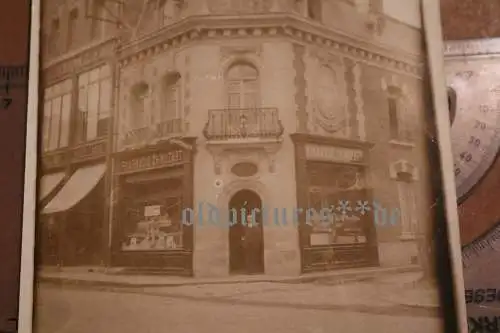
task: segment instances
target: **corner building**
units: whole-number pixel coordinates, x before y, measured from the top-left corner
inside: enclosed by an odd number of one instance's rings
[[[313,271],[368,266],[402,266],[422,263],[418,253],[418,240],[430,223],[427,209],[430,205],[425,134],[423,63],[423,37],[418,18],[400,16],[391,1],[306,1],[223,1],[219,0],[175,1],[167,0],[145,9],[141,17],[129,18],[138,28],[123,37],[117,53],[117,95],[114,122],[113,184],[111,194],[112,265],[200,276],[224,276],[232,273],[282,275],[295,275]],[[230,219],[231,208],[264,209],[269,214],[257,214],[258,225],[251,227],[240,223],[230,228],[210,224],[209,207],[217,207],[222,221]],[[338,201],[348,201],[352,210],[334,224],[306,223],[306,208],[340,207]],[[398,215],[397,223],[375,223],[375,214],[383,214],[373,209],[362,214],[355,210],[358,201],[365,202],[372,208],[374,201],[388,213]],[[196,212],[184,222],[182,211],[190,207]],[[274,208],[279,210],[280,227],[274,224]],[[294,210],[303,209],[294,221]]]

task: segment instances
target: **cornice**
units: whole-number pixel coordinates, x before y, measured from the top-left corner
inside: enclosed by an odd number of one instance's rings
[[[400,73],[420,78],[422,75],[424,55],[412,54],[404,52],[395,48],[341,32],[286,14],[268,14],[240,17],[200,16],[187,18],[175,24],[132,42],[122,44],[118,52],[120,66],[124,67],[141,59],[157,55],[169,49],[176,49],[182,46],[201,40],[250,37],[287,38],[296,42],[319,46],[351,58]]]
[[[113,43],[116,42],[117,38],[113,37],[87,44],[77,49],[54,58],[49,61],[44,62],[41,66],[43,70],[53,67],[63,62],[82,56],[82,54],[89,53]]]

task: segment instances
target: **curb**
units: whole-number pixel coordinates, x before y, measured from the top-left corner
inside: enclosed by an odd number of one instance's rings
[[[403,267],[374,270],[365,272],[347,272],[328,274],[317,276],[304,275],[295,277],[278,277],[274,278],[270,277],[257,279],[241,280],[200,281],[195,279],[183,281],[173,281],[162,283],[140,283],[116,281],[106,281],[95,279],[82,279],[59,276],[48,276],[38,275],[36,279],[36,283],[42,283],[46,284],[72,286],[84,287],[135,288],[164,287],[195,286],[200,285],[211,285],[251,283],[287,283],[291,284],[310,283],[324,283],[331,285],[360,282],[372,280],[385,275],[420,271],[420,268],[411,266],[412,267]]]

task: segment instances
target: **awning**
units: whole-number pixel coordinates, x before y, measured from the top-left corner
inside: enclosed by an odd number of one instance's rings
[[[73,207],[83,199],[99,182],[105,174],[106,166],[102,164],[87,167],[83,167],[75,171],[67,182],[51,201],[42,209],[42,214],[48,214],[66,211]]]
[[[59,173],[48,174],[41,177],[39,189],[38,200],[40,201],[46,198],[61,182],[64,178],[66,173],[62,172],[57,172]]]

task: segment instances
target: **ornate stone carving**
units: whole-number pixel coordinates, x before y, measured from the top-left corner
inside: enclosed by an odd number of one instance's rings
[[[319,50],[314,50],[313,54],[317,60],[316,63],[316,70],[314,74],[313,89],[314,93],[312,102],[314,113],[313,118],[315,124],[320,126],[324,130],[329,133],[336,133],[350,125],[348,124],[347,103],[347,98],[345,76],[345,67],[341,57]]]

